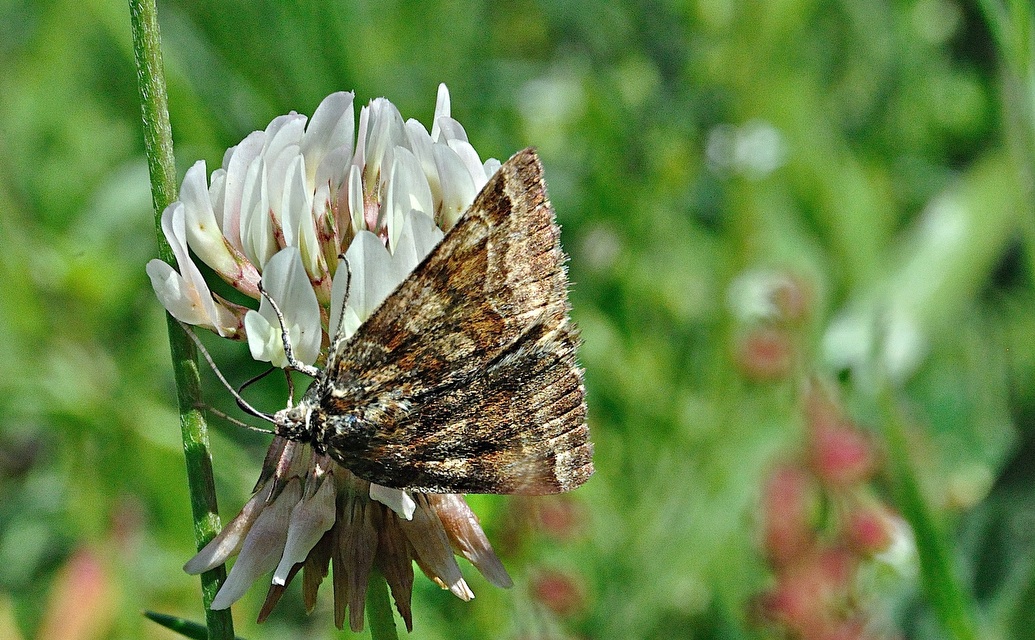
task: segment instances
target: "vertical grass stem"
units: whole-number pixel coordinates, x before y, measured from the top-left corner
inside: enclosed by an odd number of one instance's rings
[[[173,264],[173,254],[161,231],[160,214],[176,197],[176,177],[157,12],[154,0],[129,0],[132,31],[142,113],[145,150],[150,173],[159,258]],[[177,388],[181,427],[196,543],[200,550],[220,530],[206,423],[198,407],[201,399],[200,380],[195,349],[183,330],[172,318],[167,316],[171,352]],[[225,566],[201,574],[202,592],[209,638],[215,640],[232,640],[234,636],[232,617],[229,610],[213,611],[208,607],[226,577]]]

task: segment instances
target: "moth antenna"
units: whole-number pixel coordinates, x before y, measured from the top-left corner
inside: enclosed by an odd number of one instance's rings
[[[320,372],[316,367],[304,364],[295,359],[288,334],[285,317],[277,304],[268,293],[260,282],[258,285],[258,290],[263,297],[271,306],[278,319],[281,331],[281,335],[286,359],[290,368],[304,374],[314,378],[318,377]]]
[[[338,355],[341,351],[341,347],[346,339],[344,329],[344,316],[350,293],[352,276],[350,264],[343,253],[338,256],[340,260],[344,261],[346,272],[346,281],[345,292],[340,309],[339,317],[339,321],[329,348],[326,370],[331,372],[337,363]]]
[[[177,320],[186,333],[194,343],[218,378],[229,392],[233,395],[239,407],[248,414],[275,424],[273,416],[262,412],[251,406],[230,384],[223,375],[217,366],[206,348],[191,328],[184,322]]]
[[[275,435],[275,431],[254,426],[235,418],[211,406],[204,406],[204,409],[222,419],[236,426],[252,431],[263,433],[269,435]]]

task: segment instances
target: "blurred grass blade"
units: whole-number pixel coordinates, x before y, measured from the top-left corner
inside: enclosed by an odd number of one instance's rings
[[[956,568],[948,539],[923,495],[913,467],[905,431],[905,421],[892,391],[886,385],[878,399],[891,465],[893,488],[898,506],[912,528],[915,535],[923,586],[936,615],[946,633],[945,637],[957,640],[977,640],[979,636],[974,604],[965,590]]]
[[[208,640],[209,636],[208,629],[205,625],[189,620],[175,616],[151,611],[143,611],[144,616],[162,626],[188,638],[196,640]],[[245,640],[237,636],[234,640]]]

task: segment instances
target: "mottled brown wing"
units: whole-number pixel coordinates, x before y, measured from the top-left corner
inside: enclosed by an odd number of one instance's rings
[[[333,371],[327,371],[326,387],[317,418],[327,424],[324,436],[328,451],[361,477],[387,486],[444,493],[554,493],[580,486],[593,472],[581,370],[575,361],[576,331],[568,318],[567,281],[556,222],[546,194],[541,165],[533,149],[516,154],[504,164],[445,238],[348,341]],[[337,437],[333,424],[342,424],[345,416],[351,429],[349,437]]]

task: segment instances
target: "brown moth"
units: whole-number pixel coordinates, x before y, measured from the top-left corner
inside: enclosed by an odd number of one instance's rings
[[[506,161],[447,235],[348,340],[339,334],[332,341],[325,370],[292,366],[316,377],[297,406],[275,413],[275,434],[312,445],[317,452],[326,453],[362,479],[392,488],[431,493],[551,494],[577,488],[593,474],[592,445],[588,438],[583,372],[576,362],[577,330],[569,318],[568,283],[555,215],[546,194],[542,165],[533,149],[525,149]]]

